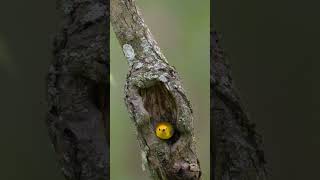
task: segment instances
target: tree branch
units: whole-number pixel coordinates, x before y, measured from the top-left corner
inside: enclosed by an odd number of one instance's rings
[[[111,22],[114,30],[130,66],[125,87],[125,100],[128,111],[136,127],[138,135],[138,140],[141,148],[143,164],[150,172],[153,179],[166,180],[168,179],[199,180],[201,175],[199,163],[195,150],[195,146],[193,130],[193,117],[191,107],[176,71],[173,67],[168,64],[165,58],[142,18],[133,0],[111,0]],[[174,136],[170,139],[166,141],[160,139],[155,136],[155,124],[160,121],[167,121],[173,124],[175,131]]]
[[[261,146],[262,142],[261,136],[257,134],[254,128],[254,124],[250,123],[238,96],[233,86],[231,75],[231,70],[230,66],[227,62],[225,54],[222,48],[220,47],[217,33],[214,30],[211,35],[211,75],[210,79],[211,85],[211,131],[213,139],[211,139],[211,156],[213,159],[212,164],[214,169],[213,176],[216,180],[267,180],[267,175],[265,169],[265,163],[264,154]]]
[[[94,0],[88,1],[65,0],[60,1],[59,8],[63,13],[62,26],[61,30],[56,36],[54,44],[54,60],[50,66],[47,81],[47,99],[48,103],[47,122],[48,131],[64,175],[69,180],[94,180],[109,179],[109,75],[109,45],[108,41],[109,37],[109,15],[107,14],[109,5],[108,0]]]

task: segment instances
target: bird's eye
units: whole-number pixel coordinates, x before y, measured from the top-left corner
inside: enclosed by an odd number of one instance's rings
[[[159,132],[161,130],[159,127]]]

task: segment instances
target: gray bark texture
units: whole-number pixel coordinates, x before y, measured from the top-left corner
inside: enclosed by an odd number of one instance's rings
[[[61,28],[54,41],[54,59],[49,68],[49,72],[47,78],[47,95],[48,109],[46,122],[48,127],[49,135],[65,178],[69,180],[102,180],[109,179],[109,17],[108,13],[109,3],[107,0],[62,0],[58,2],[58,8],[62,13]]]
[[[123,50],[124,54],[128,61],[129,67],[125,88],[125,102],[131,118],[136,126],[138,141],[141,148],[143,167],[149,171],[153,179],[158,180],[199,180],[201,175],[200,167],[195,148],[195,143],[193,129],[193,116],[191,106],[176,70],[170,66],[164,56],[161,52],[139,12],[133,0],[111,0],[111,20],[112,26]],[[155,127],[158,121],[165,121],[169,122],[173,125],[175,132],[172,138],[165,140],[159,139],[155,134]]]
[[[267,180],[266,164],[262,147],[262,138],[254,129],[255,125],[250,122],[237,94],[232,82],[230,65],[227,62],[225,53],[221,47],[217,33],[212,30],[211,35],[211,75],[210,79],[211,93],[211,137],[213,137],[211,140],[211,164],[213,168],[212,176],[217,180]]]

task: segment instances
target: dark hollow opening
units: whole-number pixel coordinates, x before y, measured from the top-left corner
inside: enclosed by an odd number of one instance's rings
[[[153,86],[146,88],[140,89],[139,93],[142,98],[144,104],[144,108],[146,109],[149,114],[151,118],[152,126],[154,131],[156,130],[155,128],[158,122],[166,121],[167,122],[171,123],[174,129],[174,133],[173,135],[170,139],[166,140],[165,141],[169,144],[174,144],[179,139],[180,135],[176,127],[176,123],[178,118],[177,115],[177,106],[174,98],[171,93],[167,90],[164,84],[160,82],[156,82]]]

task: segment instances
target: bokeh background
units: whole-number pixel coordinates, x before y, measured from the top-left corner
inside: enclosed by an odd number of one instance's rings
[[[266,158],[270,172],[270,180],[293,180],[320,179],[319,171],[320,151],[320,136],[319,99],[320,85],[319,81],[320,73],[319,69],[320,65],[319,43],[320,39],[320,26],[319,22],[320,16],[320,1],[307,0],[303,1],[286,1],[272,0],[264,1],[248,0],[244,1],[232,0],[214,0],[212,15],[215,28],[222,34],[224,47],[229,56],[230,63],[232,67],[232,74],[243,101],[249,113],[251,120],[257,124],[257,130],[263,135]]]
[[[7,0],[1,0],[0,3],[0,123],[0,180],[64,180],[57,163],[55,155],[48,136],[48,132],[45,125],[46,100],[45,91],[45,79],[49,63],[52,59],[51,49],[52,45],[52,39],[57,30],[58,21],[55,1],[32,0],[28,1],[19,0],[15,1]]]
[[[199,156],[204,180],[210,180],[210,133],[209,124],[210,112],[209,108],[210,104],[209,100],[210,94],[209,75],[210,71],[209,67],[210,29],[210,0],[204,0],[201,1],[187,0],[180,1],[176,0],[139,0],[137,3],[146,22],[158,43],[159,46],[171,65],[175,66],[181,77],[185,88],[193,106],[195,118],[195,134],[197,141],[197,149]],[[110,93],[111,115],[111,180],[146,180],[150,179],[148,173],[142,171],[141,154],[136,138],[134,126],[128,115],[124,102],[124,94],[123,89],[128,69],[128,65],[113,31],[111,26],[110,52],[111,54],[111,89]]]

